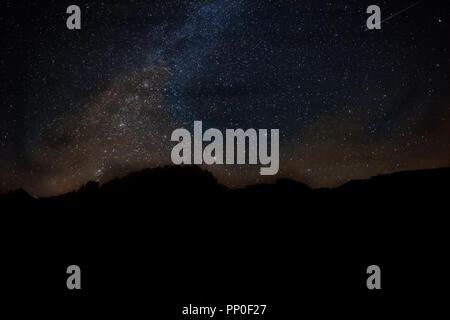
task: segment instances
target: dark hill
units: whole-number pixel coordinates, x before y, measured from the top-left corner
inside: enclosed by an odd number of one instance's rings
[[[31,201],[35,199],[24,190],[22,189],[17,189],[19,190],[9,192],[9,193],[4,194],[0,194],[0,203],[9,202],[27,202]]]
[[[241,189],[230,189],[218,183],[217,179],[208,171],[196,166],[165,166],[132,173],[122,178],[117,178],[100,186],[98,182],[90,181],[75,191],[53,197],[37,199],[41,202],[61,200],[104,201],[114,201],[129,200],[156,201],[174,198],[183,199],[195,197],[197,201],[204,200],[209,197],[225,199],[232,198],[268,201],[270,197],[274,197],[278,200],[289,198],[306,201],[324,198],[332,198],[361,197],[365,199],[378,196],[383,196],[389,198],[398,198],[414,196],[427,197],[448,194],[448,181],[450,181],[450,168],[446,168],[400,172],[384,175],[379,175],[366,180],[357,180],[351,181],[339,187],[330,189],[312,189],[302,183],[289,179],[281,178],[274,184],[263,184],[251,185]],[[0,202],[28,202],[34,200],[25,190],[21,189],[0,196]]]
[[[117,178],[100,186],[98,182],[90,181],[77,190],[63,195],[42,199],[46,201],[53,200],[111,200],[115,201],[120,200],[136,200],[140,199],[145,201],[156,198],[160,199],[161,196],[180,196],[195,193],[206,195],[216,194],[225,191],[227,188],[217,182],[217,180],[211,173],[196,166],[168,166],[150,169],[146,169],[132,173],[122,178]]]
[[[266,301],[269,295],[284,302],[279,307],[294,306],[297,313],[299,300],[293,293],[303,289],[308,296],[312,294],[322,303],[324,294],[332,292],[331,297],[342,296],[342,287],[356,294],[344,296],[346,303],[355,301],[361,291],[366,295],[366,267],[372,264],[379,264],[383,271],[383,293],[392,291],[393,302],[406,291],[408,295],[408,305],[423,303],[417,294],[417,271],[425,281],[419,284],[426,294],[434,292],[428,284],[441,285],[442,275],[450,269],[442,262],[447,259],[448,227],[448,194],[449,168],[395,173],[347,183],[340,187],[331,189],[312,189],[304,184],[287,179],[279,179],[275,184],[259,184],[240,189],[229,189],[219,184],[212,174],[195,166],[171,166],[140,171],[102,185],[91,181],[76,191],[52,198],[33,200],[22,191],[3,196],[0,216],[8,234],[4,243],[13,249],[13,258],[5,259],[5,263],[20,261],[14,265],[16,277],[5,274],[22,293],[29,289],[30,270],[38,274],[31,288],[52,288],[65,288],[67,264],[79,263],[88,275],[88,294],[106,292],[109,304],[123,295],[132,296],[138,289],[159,294],[166,290],[167,301],[172,301],[174,293],[184,297],[205,297],[211,292],[218,294],[226,293],[225,302],[240,293],[251,292],[252,299],[260,293],[262,298],[256,301]],[[10,207],[3,205],[6,199],[13,203]],[[378,306],[371,301],[368,311]],[[148,298],[140,296],[147,306]],[[74,307],[71,296],[69,309]],[[292,299],[287,305],[283,300]],[[56,278],[52,284],[47,280]],[[118,283],[110,279],[121,279]]]

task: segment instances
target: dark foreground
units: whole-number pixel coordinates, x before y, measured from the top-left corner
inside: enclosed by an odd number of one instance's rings
[[[448,207],[450,168],[400,173],[349,183],[336,189],[312,190],[303,184],[283,179],[272,185],[259,185],[239,190],[230,190],[218,184],[212,175],[196,167],[171,167],[143,171],[101,186],[91,182],[76,192],[49,199],[33,199],[21,191],[0,197],[2,226],[2,280],[3,302],[17,314],[37,315],[43,313],[50,319],[83,318],[164,319],[207,319],[208,316],[182,316],[182,307],[191,304],[199,306],[214,306],[224,309],[226,304],[267,304],[265,315],[239,316],[217,314],[214,319],[327,319],[344,316],[350,319],[358,319],[417,316],[432,320],[438,314],[448,314],[448,280],[449,266]],[[66,286],[66,268],[73,264],[80,265],[82,290],[68,290]],[[366,268],[373,263],[381,268],[381,290],[368,290],[366,286]]]

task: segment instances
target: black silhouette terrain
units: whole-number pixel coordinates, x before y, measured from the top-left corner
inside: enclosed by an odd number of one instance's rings
[[[435,303],[446,301],[436,288],[444,286],[442,276],[449,267],[446,257],[448,238],[448,204],[450,168],[395,173],[347,183],[334,189],[312,189],[302,183],[287,179],[279,179],[276,183],[254,185],[239,189],[230,189],[218,183],[212,174],[196,166],[172,166],[139,171],[104,184],[89,182],[78,190],[54,197],[36,199],[21,190],[0,197],[2,225],[6,227],[8,272],[4,273],[14,289],[8,294],[23,298],[23,294],[38,295],[43,299],[34,301],[57,301],[61,308],[73,309],[74,300],[79,307],[89,305],[101,314],[122,315],[129,318],[150,312],[158,319],[179,319],[181,306],[190,303],[267,303],[270,307],[267,319],[293,318],[300,311],[310,311],[319,317],[340,314],[361,318],[380,317],[388,307],[391,314],[404,315],[405,311],[430,317],[431,308],[424,308],[426,300]],[[84,273],[84,289],[79,293],[67,291],[65,285],[65,268],[72,263],[80,265]],[[367,265],[378,264],[383,270],[383,290],[379,292],[368,291],[365,283]],[[36,274],[30,287],[30,269]]]
[[[321,198],[336,198],[339,202],[352,200],[356,202],[382,196],[383,200],[378,197],[377,202],[396,201],[406,198],[413,202],[417,201],[421,202],[447,193],[450,176],[450,168],[446,168],[400,172],[384,175],[379,175],[366,180],[353,180],[337,188],[321,189],[312,189],[300,182],[284,178],[278,179],[276,183],[251,185],[240,189],[230,189],[218,183],[217,179],[209,172],[195,165],[191,166],[170,166],[148,169],[132,173],[122,178],[117,178],[100,186],[98,182],[90,181],[75,191],[52,197],[35,199],[22,189],[6,194],[0,195],[0,202],[13,202],[17,204],[33,200],[40,202],[48,202],[61,200],[70,201],[87,201],[104,202],[149,201],[160,202],[170,199],[187,199],[193,197],[196,202],[209,201],[208,197],[243,201],[247,198],[255,202],[257,198],[265,205],[280,201],[280,197],[286,201],[288,196],[296,197],[293,201],[299,200],[307,202]]]

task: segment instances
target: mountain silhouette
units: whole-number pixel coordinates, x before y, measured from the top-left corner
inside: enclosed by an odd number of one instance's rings
[[[376,176],[369,179],[351,181],[337,188],[313,189],[302,183],[283,178],[271,184],[257,184],[238,189],[231,189],[221,185],[211,173],[196,166],[169,166],[135,172],[102,185],[92,181],[72,192],[53,197],[35,199],[21,190],[0,197],[2,225],[10,232],[5,247],[12,248],[12,261],[20,261],[10,273],[22,276],[9,277],[21,293],[29,288],[29,271],[38,268],[39,274],[32,287],[57,292],[60,287],[65,289],[67,265],[78,263],[87,276],[87,293],[112,299],[154,288],[158,295],[162,292],[172,299],[191,301],[206,296],[223,297],[224,301],[240,294],[265,299],[272,297],[272,301],[293,299],[290,304],[297,305],[299,301],[285,288],[290,287],[320,297],[324,294],[342,295],[342,288],[348,288],[346,301],[353,301],[366,292],[366,267],[372,264],[380,265],[384,272],[383,285],[397,299],[399,290],[408,288],[408,303],[417,298],[416,289],[419,284],[425,293],[431,292],[428,283],[441,283],[443,273],[436,272],[435,266],[444,266],[448,229],[447,219],[449,168],[403,172]],[[426,275],[427,283],[410,282],[419,270]]]
[[[28,194],[25,190],[21,189],[4,194],[0,194],[0,201],[63,200],[72,200],[93,199],[97,197],[103,199],[117,196],[125,198],[131,197],[136,198],[152,194],[158,194],[171,193],[179,195],[183,193],[189,194],[194,193],[202,193],[207,195],[218,194],[243,194],[288,193],[308,194],[313,193],[322,194],[339,193],[337,194],[348,193],[367,194],[372,192],[390,194],[388,193],[402,194],[406,192],[418,192],[429,193],[433,191],[439,192],[441,188],[447,187],[450,176],[450,167],[445,168],[410,171],[405,171],[376,176],[363,180],[353,180],[335,188],[326,188],[312,189],[305,184],[288,178],[281,178],[272,184],[257,184],[237,189],[230,189],[219,183],[212,173],[195,165],[188,165],[184,166],[169,166],[146,169],[131,173],[122,178],[117,178],[102,185],[98,182],[89,181],[77,190],[57,196],[42,198],[35,198]]]
[[[116,200],[121,199],[136,200],[140,199],[145,200],[149,200],[149,195],[152,199],[156,196],[176,194],[180,196],[194,192],[205,194],[219,193],[228,189],[217,182],[217,180],[211,173],[196,166],[167,166],[150,169],[144,169],[140,171],[131,173],[122,178],[117,178],[100,186],[99,182],[90,181],[75,191],[57,196],[40,199],[45,201],[54,200]]]
[[[4,194],[0,194],[0,203],[7,202],[26,202],[31,201],[36,199],[34,198],[24,190],[22,189],[17,189],[19,190],[9,192],[9,193]]]
[[[272,184],[257,184],[237,189],[231,189],[221,184],[217,180],[210,172],[194,165],[169,166],[143,170],[131,173],[121,178],[117,178],[102,185],[93,181],[88,182],[77,190],[57,196],[35,199],[22,189],[0,196],[0,203],[26,203],[30,202],[47,203],[64,201],[79,202],[102,203],[106,205],[113,203],[133,203],[146,202],[166,204],[177,206],[204,203],[220,203],[231,210],[233,205],[238,205],[258,207],[265,209],[269,206],[283,207],[292,205],[296,205],[296,201],[303,201],[300,207],[313,206],[330,206],[344,203],[355,206],[359,203],[371,203],[375,206],[382,206],[388,202],[392,205],[406,205],[420,201],[423,205],[444,196],[448,189],[448,181],[450,181],[450,168],[445,168],[411,171],[407,171],[375,176],[365,180],[354,180],[335,188],[312,189],[306,184],[282,177]]]

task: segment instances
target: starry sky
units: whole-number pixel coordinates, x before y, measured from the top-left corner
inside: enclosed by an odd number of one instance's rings
[[[0,144],[0,193],[22,187],[35,196],[48,196],[70,191],[91,180],[104,182],[132,171],[169,164],[171,150],[175,144],[169,140],[173,130],[182,127],[192,130],[194,120],[203,120],[203,128],[278,128],[280,132],[280,171],[276,177],[259,176],[259,165],[221,165],[205,166],[224,184],[235,187],[287,177],[302,181],[313,187],[333,187],[351,180],[398,171],[450,166],[450,52],[450,4],[446,1],[420,1],[413,7],[383,22],[381,30],[366,30],[367,6],[379,4],[383,20],[412,5],[416,1],[313,0],[245,1],[241,0],[169,1],[6,1],[1,3],[0,22],[3,31],[0,58],[1,71]],[[81,8],[81,30],[68,30],[66,8],[75,3]]]

